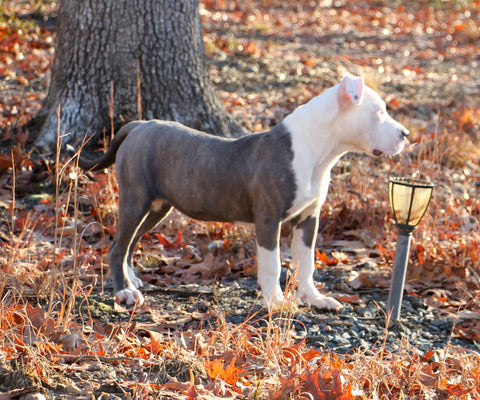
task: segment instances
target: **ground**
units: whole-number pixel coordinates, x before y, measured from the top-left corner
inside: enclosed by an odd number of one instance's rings
[[[147,307],[133,311],[114,305],[105,254],[115,229],[117,194],[113,172],[84,176],[63,158],[56,164],[53,156],[27,152],[28,131],[19,127],[38,111],[47,89],[55,35],[55,5],[48,2],[3,2],[0,23],[0,124],[2,140],[0,203],[0,255],[3,331],[0,364],[0,391],[15,397],[20,387],[44,391],[49,398],[222,398],[296,398],[302,391],[314,395],[337,383],[354,398],[370,398],[375,391],[391,398],[435,395],[480,398],[478,373],[468,365],[480,365],[480,271],[478,266],[479,162],[480,7],[478,1],[389,3],[360,1],[252,1],[203,1],[200,6],[211,76],[225,107],[253,132],[268,129],[299,105],[336,83],[347,72],[362,76],[386,100],[391,114],[411,130],[411,145],[399,157],[375,159],[359,154],[345,156],[334,169],[329,196],[323,208],[317,251],[316,280],[323,290],[346,304],[341,312],[325,312],[299,304],[269,314],[263,307],[255,277],[254,239],[251,228],[218,223],[200,223],[175,213],[142,240],[136,255],[136,269],[145,284]],[[414,234],[401,320],[387,328],[385,311],[397,235],[388,203],[387,178],[406,175],[435,182],[434,198],[424,219]],[[292,274],[288,247],[289,225],[282,230],[283,286]],[[15,165],[23,164],[12,174],[10,150],[14,144]]]

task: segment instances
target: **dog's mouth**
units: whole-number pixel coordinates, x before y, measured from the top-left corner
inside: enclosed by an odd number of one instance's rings
[[[376,149],[375,148],[372,152],[373,155],[377,157],[381,156],[384,153],[380,150]]]

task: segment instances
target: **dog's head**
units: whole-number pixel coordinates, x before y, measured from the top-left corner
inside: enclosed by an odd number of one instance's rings
[[[360,150],[378,156],[383,155],[394,155],[402,151],[408,141],[406,137],[410,133],[407,129],[388,114],[385,103],[375,91],[364,84],[364,80],[360,77],[346,76],[337,86],[337,97],[339,109],[336,120],[337,132],[344,144],[352,147],[351,150]]]

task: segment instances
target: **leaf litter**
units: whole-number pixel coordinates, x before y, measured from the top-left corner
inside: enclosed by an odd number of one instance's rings
[[[226,108],[255,132],[277,123],[294,108],[336,82],[344,71],[364,75],[368,84],[383,94],[393,114],[411,129],[411,147],[394,159],[373,160],[361,155],[347,156],[335,168],[329,195],[322,212],[316,255],[317,283],[346,305],[340,314],[290,304],[272,314],[263,309],[256,281],[253,229],[234,225],[197,222],[175,213],[142,240],[135,254],[137,272],[146,284],[147,307],[131,310],[113,304],[106,252],[115,231],[117,195],[115,178],[111,172],[98,174],[92,179],[73,170],[62,177],[58,204],[54,196],[54,166],[24,150],[29,130],[17,129],[39,110],[47,85],[54,44],[53,3],[43,2],[38,10],[31,9],[33,2],[2,2],[0,61],[0,123],[2,139],[0,203],[0,267],[1,271],[0,390],[5,398],[18,398],[20,390],[45,393],[48,398],[196,398],[349,399],[380,398],[480,398],[479,354],[480,312],[478,253],[479,108],[478,99],[479,1],[430,4],[410,2],[391,5],[361,1],[346,2],[224,1],[199,4],[212,79]],[[434,200],[413,239],[401,322],[386,330],[385,311],[396,240],[386,189],[388,175],[412,175],[436,182]],[[288,248],[289,226],[282,228],[283,281],[286,285],[294,272]],[[78,184],[80,195],[75,204],[71,195],[73,181]]]

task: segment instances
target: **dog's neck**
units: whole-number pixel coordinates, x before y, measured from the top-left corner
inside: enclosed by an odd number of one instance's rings
[[[292,113],[285,118],[282,122],[291,133],[294,150],[294,154],[301,154],[302,160],[295,161],[301,163],[306,170],[314,170],[329,171],[342,155],[351,150],[350,146],[339,141],[332,137],[338,134],[331,128],[336,126],[335,122],[340,110],[338,102],[331,100],[337,98],[338,85],[328,89],[319,96],[312,99],[307,103],[299,107]]]

